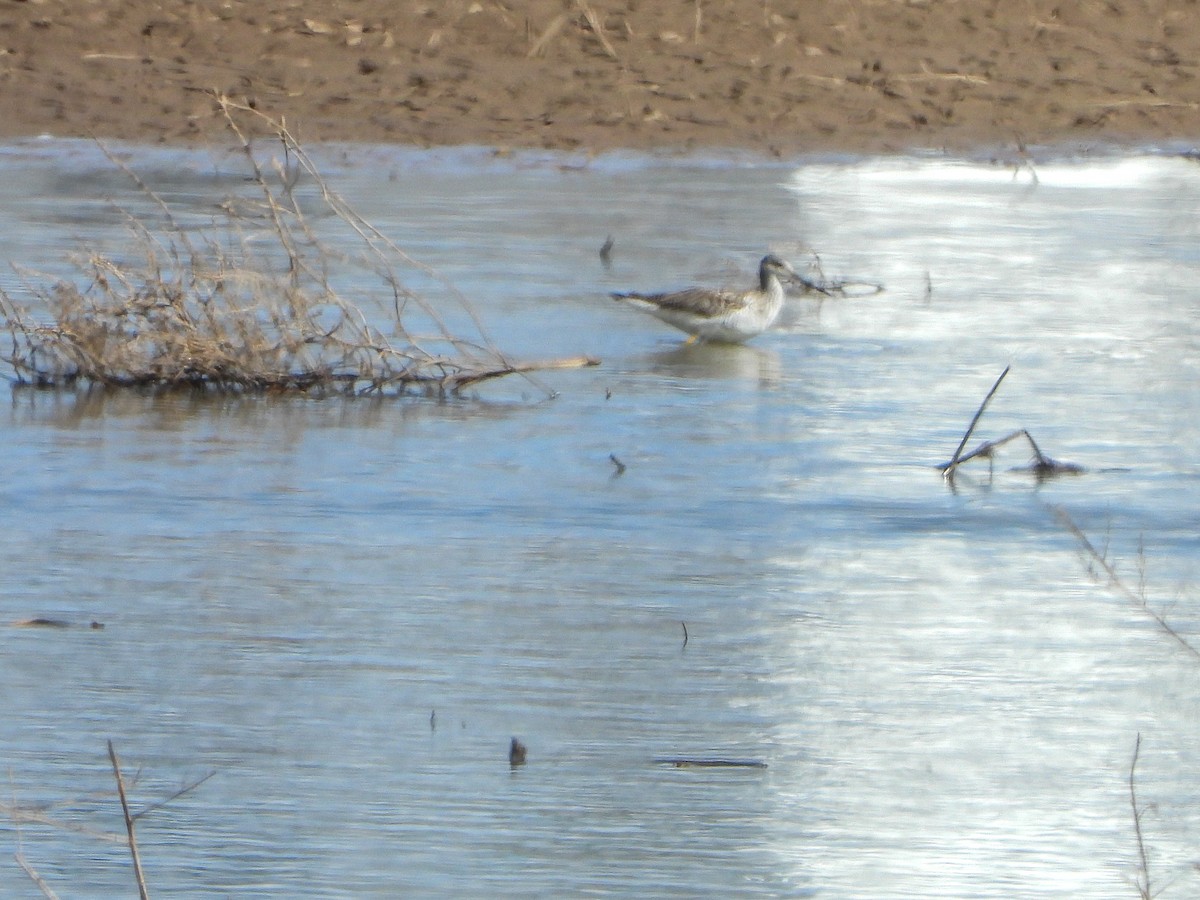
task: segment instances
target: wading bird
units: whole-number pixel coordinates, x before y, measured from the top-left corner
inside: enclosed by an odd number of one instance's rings
[[[778,317],[784,302],[783,280],[805,283],[788,263],[773,254],[763,257],[760,264],[758,286],[748,290],[715,289],[694,287],[674,292],[647,294],[633,292],[611,294],[614,299],[628,303],[691,335],[689,339],[729,343],[741,343],[767,330]]]

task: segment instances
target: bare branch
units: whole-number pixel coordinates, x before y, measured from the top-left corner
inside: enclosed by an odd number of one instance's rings
[[[107,743],[108,753],[116,781],[128,837],[128,844],[132,859],[140,900],[148,900],[148,893],[142,868],[136,838],[134,820],[130,813],[118,758],[111,739]]]
[[[40,875],[27,860],[20,851],[13,855],[17,863],[48,900],[58,900],[58,895],[54,892]]]
[[[1099,551],[1075,522],[1066,510],[1060,506],[1050,506],[1051,510],[1062,526],[1068,530],[1078,541],[1086,557],[1107,575],[1107,586],[1122,595],[1138,609],[1151,618],[1163,632],[1167,634],[1192,656],[1200,661],[1200,650],[1175,629],[1160,613],[1151,608],[1144,592],[1135,592],[1127,586],[1107,557],[1107,553]],[[1144,548],[1138,551],[1144,555]]]
[[[216,771],[214,770],[187,784],[172,794],[143,808],[131,817],[136,820],[164,806],[174,800],[194,790],[216,775]]]
[[[1010,371],[1011,366],[1007,366],[994,383],[975,413],[955,452],[949,463],[943,467],[943,474],[947,476],[952,475],[955,468],[958,464],[960,455],[971,436],[979,420],[1004,379]]]
[[[322,178],[316,166],[283,125],[252,108],[215,95],[227,131],[233,135],[258,198],[222,204],[226,219],[196,237],[176,218],[168,203],[111,151],[100,148],[162,214],[164,227],[124,215],[140,257],[128,262],[88,253],[77,262],[80,284],[68,279],[32,290],[53,321],[38,322],[0,289],[0,328],[8,330],[11,349],[0,357],[11,366],[19,383],[64,388],[83,383],[118,388],[198,389],[220,392],[403,393],[411,389],[440,395],[507,374],[531,375],[536,369],[574,366],[575,360],[555,360],[545,364],[511,362],[493,343],[469,300],[436,271],[415,261],[376,228],[362,219]],[[470,318],[473,335],[453,334],[439,308],[404,286],[398,271],[402,267],[437,281]],[[328,226],[322,233],[349,229],[353,251],[330,249],[318,234],[296,191],[299,184],[315,185]],[[355,267],[376,280],[375,289],[352,301],[334,287],[335,264]],[[284,160],[263,161],[249,134],[266,129],[276,134]],[[416,317],[433,324],[433,337],[418,339],[409,319]]]
[[[1140,752],[1141,736],[1139,731],[1135,742],[1135,746],[1128,777],[1129,794],[1139,858],[1139,866],[1138,873],[1135,879],[1135,885],[1142,900],[1149,900],[1152,896],[1147,853],[1141,825],[1142,811],[1138,805],[1135,786],[1135,772]]]

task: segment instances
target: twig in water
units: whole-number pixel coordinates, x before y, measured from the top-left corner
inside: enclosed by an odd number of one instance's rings
[[[14,856],[15,860],[48,900],[58,900],[58,896],[49,886],[41,876],[26,859],[19,850]]]
[[[1136,555],[1138,572],[1138,596],[1142,597],[1146,597],[1146,561],[1144,539],[1144,535],[1139,535]]]
[[[111,843],[125,843],[128,838],[124,835],[100,831],[69,820],[54,817],[40,810],[18,805],[14,803],[0,804],[0,811],[7,815],[18,828],[21,823],[35,823],[66,831],[85,835],[94,839]]]
[[[1147,615],[1167,634],[1172,638],[1193,657],[1200,659],[1200,650],[1190,642],[1166,621],[1165,617],[1151,608],[1144,592],[1138,593],[1129,588],[1120,577],[1115,568],[1107,559],[1107,554],[1098,550],[1065,510],[1059,506],[1050,506],[1051,510],[1060,523],[1077,539],[1086,555],[1104,572],[1108,579],[1108,587],[1121,594],[1135,606]]]
[[[1013,179],[1015,180],[1022,168],[1026,168],[1030,173],[1033,185],[1039,185],[1039,179],[1026,145],[1024,140],[1018,133],[1015,138],[1018,157],[1020,161],[1014,168]]]
[[[204,783],[217,774],[214,770],[186,785],[167,797],[150,805],[145,807],[132,816],[134,820],[138,819],[176,799],[190,792]]]
[[[15,830],[17,849],[13,857],[20,867],[39,889],[48,900],[58,900],[57,896],[41,876],[33,867],[24,856],[21,826],[21,819],[11,813],[18,808],[14,791],[9,809]],[[10,788],[11,788],[12,774],[9,770]]]
[[[834,279],[826,278],[819,254],[813,253],[813,268],[816,273],[816,279],[811,279],[798,274],[791,279],[792,283],[803,288],[804,292],[816,292],[828,297],[859,298],[881,293],[884,289],[883,285],[878,283],[844,279]]]
[[[681,621],[681,625],[683,630],[683,644],[681,649],[686,648],[689,638],[687,626],[685,621]]]
[[[130,850],[134,868],[135,876],[141,900],[148,900],[148,893],[142,868],[136,840],[134,818],[130,813],[118,758],[112,742],[108,739],[107,746],[109,755],[117,785],[119,797],[124,817],[128,839],[128,845]]]
[[[615,471],[613,475],[614,478],[619,477],[626,471],[627,467],[614,453],[610,453],[609,459],[615,465]]]
[[[525,765],[527,757],[527,748],[518,738],[512,737],[510,745],[509,760],[511,768]]]
[[[951,476],[959,461],[962,451],[973,432],[980,418],[1004,379],[1010,371],[1011,366],[1006,366],[991,388],[978,408],[959,444],[951,460],[943,469],[943,475],[947,477]]]
[[[1027,440],[1034,454],[1034,461],[1023,470],[1032,473],[1040,479],[1047,479],[1066,474],[1080,474],[1085,471],[1083,467],[1072,463],[1064,463],[1047,456],[1043,453],[1027,429],[1019,429],[999,439],[984,442],[970,452],[959,457],[956,462],[946,464],[945,469],[962,464],[973,459],[981,457],[990,459],[996,449],[1016,439],[1023,437]]]
[[[1132,811],[1139,857],[1139,869],[1135,881],[1135,885],[1142,900],[1149,900],[1152,896],[1147,854],[1141,824],[1142,811],[1138,805],[1135,787],[1135,771],[1140,752],[1141,736],[1139,731],[1136,739],[1134,752],[1130,767],[1128,780],[1130,801]]]
[[[1048,479],[1067,474],[1079,474],[1085,471],[1081,466],[1071,463],[1063,463],[1045,455],[1027,429],[1019,429],[997,440],[986,441],[968,453],[962,453],[983,414],[1011,367],[1007,366],[994,383],[977,410],[950,461],[939,467],[951,485],[958,466],[974,458],[983,457],[991,460],[995,450],[1010,441],[1023,437],[1027,440],[1034,454],[1034,461],[1025,470],[1035,475],[1039,480]]]

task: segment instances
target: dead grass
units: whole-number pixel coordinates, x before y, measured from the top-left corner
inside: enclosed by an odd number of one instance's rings
[[[131,249],[126,257],[84,253],[75,262],[78,278],[29,284],[36,302],[24,308],[0,289],[0,325],[8,336],[8,349],[0,356],[13,370],[17,384],[53,388],[97,385],[116,388],[199,389],[224,393],[254,392],[371,394],[420,392],[444,395],[503,375],[596,364],[587,357],[541,362],[512,362],[492,344],[466,298],[360,217],[323,179],[312,161],[283,125],[252,109],[219,96],[215,99],[256,192],[252,202],[222,204],[223,216],[198,234],[181,226],[169,205],[120,160],[104,152],[160,210],[154,221],[127,215]],[[471,336],[451,335],[441,311],[403,285],[402,270],[439,281],[458,318],[471,322]],[[331,272],[355,271],[355,284],[371,283],[375,289],[350,299],[337,290]],[[274,155],[267,156],[245,136],[267,124],[275,134]],[[335,225],[357,250],[331,251],[327,242]],[[409,320],[419,320],[420,337],[408,329]],[[312,228],[319,217],[323,241]]]

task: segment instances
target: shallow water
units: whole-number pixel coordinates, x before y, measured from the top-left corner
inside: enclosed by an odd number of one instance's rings
[[[1198,495],[1197,243],[1200,166],[1168,156],[1063,160],[1024,168],[941,158],[757,164],[741,160],[579,159],[349,148],[322,152],[325,173],[364,216],[473,299],[499,345],[519,356],[600,355],[602,366],[494,384],[460,401],[204,400],[11,392],[0,435],[3,457],[0,619],[52,617],[76,628],[0,628],[0,755],[11,775],[4,803],[40,807],[59,823],[122,832],[104,740],[115,740],[140,809],[212,771],[212,779],[139,820],[139,844],[151,892],[181,896],[740,895],[855,897],[1135,897],[1137,853],[1127,782],[1136,734],[1143,735],[1136,779],[1153,881],[1178,897],[1197,891],[1199,664],[1131,600],[1106,585],[1054,511],[1063,509],[1133,588],[1195,646]],[[128,239],[114,205],[136,210],[144,201],[88,146],[34,143],[0,151],[0,256],[54,274],[79,243],[117,249]],[[607,291],[746,277],[767,247],[834,276],[884,283],[880,295],[790,302],[782,326],[745,347],[680,347],[680,334],[606,298]],[[63,828],[24,823],[6,838],[62,895],[127,895],[133,885],[126,848]],[[241,182],[231,158],[134,148],[130,159],[158,190],[200,220]],[[938,472],[1004,366],[1013,367],[979,425],[975,441],[1027,428],[1051,457],[1087,467],[1087,474],[1041,483],[1012,470],[1030,457],[1015,443],[947,485]],[[667,767],[661,757],[756,759],[767,769]],[[0,875],[6,893],[36,890],[9,855]],[[528,744],[528,764],[509,770],[510,736]],[[597,254],[608,234],[615,240],[612,269]]]

